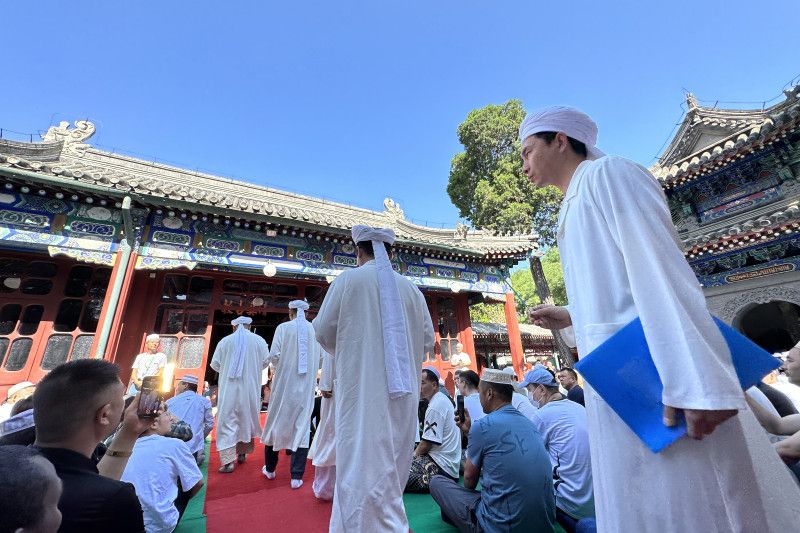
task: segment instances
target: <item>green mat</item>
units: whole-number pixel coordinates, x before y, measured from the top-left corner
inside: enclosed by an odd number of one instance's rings
[[[440,508],[429,494],[409,494],[403,496],[404,503],[411,531],[415,533],[451,533],[457,531],[457,529],[445,523],[441,518]],[[555,533],[565,533],[563,529],[556,523]]]
[[[203,475],[204,485],[198,493],[190,500],[182,517],[175,530],[175,533],[206,533],[206,518],[203,512],[208,481],[208,460],[210,449],[210,442],[206,440],[206,445],[205,449],[206,459],[200,468]]]

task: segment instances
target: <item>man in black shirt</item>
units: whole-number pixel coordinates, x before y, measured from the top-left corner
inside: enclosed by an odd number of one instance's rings
[[[572,401],[584,405],[584,392],[582,388],[578,383],[577,373],[571,367],[565,367],[558,372],[557,377],[562,387],[567,390],[567,398]]]
[[[63,517],[60,532],[144,532],[142,509],[133,485],[112,478],[119,477],[135,440],[148,424],[146,420],[140,421],[136,415],[136,401],[125,411],[122,428],[111,444],[105,456],[98,465],[91,458],[97,444],[111,434],[117,427],[123,414],[125,389],[119,378],[119,367],[103,360],[85,359],[66,363],[54,369],[40,382],[34,397],[34,414],[36,430],[36,445],[42,453],[54,466],[63,483],[63,493],[58,505]]]

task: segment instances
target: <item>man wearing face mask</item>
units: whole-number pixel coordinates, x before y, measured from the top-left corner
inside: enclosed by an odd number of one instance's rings
[[[527,373],[521,385],[527,389],[534,404],[538,404],[539,408],[534,414],[532,421],[542,438],[550,457],[553,468],[553,480],[556,503],[556,518],[560,525],[569,533],[574,531],[578,520],[595,516],[591,467],[585,408],[579,404],[569,400],[559,392],[559,385],[552,373],[539,363],[532,370]]]

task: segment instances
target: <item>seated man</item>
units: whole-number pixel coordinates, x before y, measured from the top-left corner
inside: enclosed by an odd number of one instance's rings
[[[63,484],[63,492],[59,502],[59,508],[62,514],[61,532],[144,532],[142,509],[132,484],[118,481],[136,438],[148,426],[136,415],[136,402],[123,412],[125,388],[119,378],[119,367],[106,361],[95,359],[80,359],[59,365],[41,380],[34,395],[34,419],[36,430],[36,445],[40,451],[54,466]],[[97,464],[92,458],[96,446],[117,428],[122,418],[122,426],[102,460]]]
[[[16,384],[9,388],[6,399],[0,406],[0,422],[1,422],[13,416],[13,408],[16,403],[31,396],[35,390],[35,385],[27,380]]]
[[[56,533],[61,523],[61,516],[58,505],[62,490],[62,484],[52,464],[34,448],[19,445],[0,446],[0,508],[0,531],[19,532]]]
[[[460,373],[460,378],[458,382],[459,389],[464,398],[464,406],[470,417],[473,422],[481,418],[485,415],[481,406],[478,388],[480,379],[477,373],[471,370],[465,370]]]
[[[425,415],[420,442],[415,449],[408,481],[405,490],[409,492],[428,492],[430,479],[433,475],[444,475],[454,480],[458,480],[461,455],[461,436],[453,418],[454,407],[449,398],[439,391],[439,375],[433,368],[423,368],[420,395],[429,401]]]
[[[171,531],[176,527],[183,509],[179,510],[176,505],[180,492],[187,493],[181,499],[184,510],[188,499],[197,494],[204,484],[202,475],[190,450],[183,441],[165,436],[170,432],[174,417],[168,412],[163,412],[157,417],[151,420],[151,425],[137,440],[131,457],[122,475],[122,480],[133,484],[143,508],[146,531]]]
[[[513,390],[513,377],[499,370],[485,369],[478,389],[482,406],[487,415],[473,423],[466,412],[463,420],[458,420],[461,430],[470,434],[464,476],[464,487],[444,476],[434,476],[430,482],[430,494],[441,508],[442,518],[462,531],[488,532],[503,531],[553,532],[555,520],[555,505],[550,461],[539,434],[529,420],[511,405]],[[474,490],[479,481],[481,485],[481,491]]]
[[[559,385],[551,373],[543,366],[538,364],[527,373],[522,383],[530,392],[533,399],[540,405],[534,416],[533,422],[542,438],[551,459],[555,493],[557,520],[567,533],[574,533],[578,520],[593,517],[595,513],[586,411],[582,405],[563,396],[559,391]]]
[[[198,465],[202,464],[205,458],[205,439],[212,430],[214,425],[211,403],[209,399],[197,393],[198,381],[197,377],[192,375],[185,375],[177,385],[175,397],[171,398],[166,402],[168,410],[191,427],[192,437],[187,443],[196,460]]]

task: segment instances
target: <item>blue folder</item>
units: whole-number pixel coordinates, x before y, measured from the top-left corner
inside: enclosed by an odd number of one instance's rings
[[[681,417],[678,425],[671,427],[664,426],[662,396],[663,386],[647,345],[640,319],[636,318],[617,332],[576,364],[575,368],[603,399],[653,452],[659,452],[686,434],[687,430],[685,420]],[[732,328],[714,317],[716,323],[730,348],[733,364],[743,390],[755,385],[767,374],[781,365],[777,359]]]

